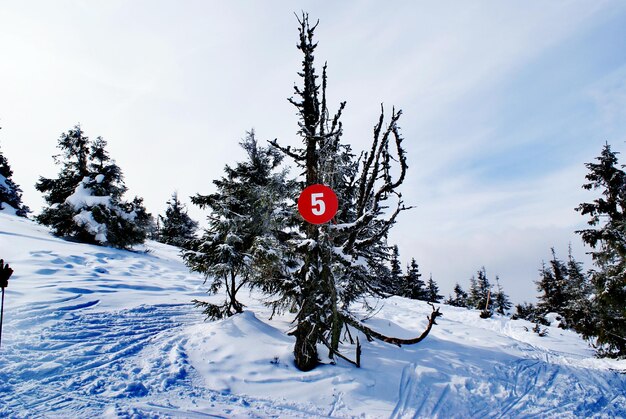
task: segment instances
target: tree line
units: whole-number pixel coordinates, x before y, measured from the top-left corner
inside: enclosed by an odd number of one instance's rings
[[[466,292],[458,282],[445,300],[431,274],[425,282],[414,257],[403,271],[398,248],[387,239],[400,213],[412,209],[404,203],[400,189],[409,168],[399,125],[401,110],[383,108],[373,127],[370,149],[358,154],[342,140],[344,101],[331,113],[326,97],[328,83],[326,63],[318,76],[314,55],[314,29],[305,13],[299,19],[299,49],[302,55],[301,84],[294,86],[294,96],[289,99],[298,112],[300,147],[283,146],[276,140],[261,144],[252,129],[240,143],[247,160],[226,166],[222,177],[213,181],[215,192],[209,195],[197,194],[191,198],[192,203],[208,212],[206,227],[200,231],[174,192],[164,215],[155,218],[146,210],[140,197],[126,199],[123,173],[106,151],[107,142],[103,138],[89,139],[78,125],[61,135],[57,143],[61,153],[53,157],[60,170],[57,178],[40,178],[35,188],[43,194],[47,205],[34,219],[50,227],[53,234],[73,240],[127,249],[150,238],[180,247],[182,256],[190,270],[204,275],[211,293],[225,292],[224,302],[193,301],[212,320],[244,311],[236,293],[244,287],[263,291],[274,314],[290,311],[295,314],[294,327],[290,332],[296,339],[294,354],[298,368],[309,371],[319,363],[318,344],[327,347],[330,359],[341,358],[360,366],[361,346],[350,330],[358,330],[368,338],[399,345],[417,343],[429,333],[441,313],[433,304],[424,332],[412,339],[391,338],[369,328],[350,308],[358,301],[368,304],[367,296],[395,296],[480,310],[482,317],[507,314],[513,306],[498,277],[490,281],[484,266],[471,278]],[[599,191],[601,196],[592,202],[581,204],[576,210],[589,218],[589,228],[577,232],[590,248],[595,267],[586,272],[570,253],[564,262],[553,251],[551,260],[540,268],[538,304],[517,304],[514,317],[533,321],[539,334],[553,312],[562,327],[572,329],[594,342],[600,356],[626,356],[626,174],[608,143],[595,162],[586,164],[589,171],[583,188]],[[308,223],[298,215],[296,197],[306,186],[319,183],[330,186],[341,200],[340,208],[331,222],[320,226]],[[27,216],[31,210],[21,203],[22,190],[11,180],[12,170],[0,150],[0,209],[9,207],[16,216]],[[344,352],[351,347],[356,348],[352,359]]]

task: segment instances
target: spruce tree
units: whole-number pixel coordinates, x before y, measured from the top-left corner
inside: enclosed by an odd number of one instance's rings
[[[167,203],[168,206],[164,217],[159,214],[159,229],[157,233],[157,240],[160,242],[183,248],[188,248],[188,242],[195,237],[195,233],[198,227],[198,223],[189,216],[185,207],[180,201],[176,192],[174,192],[171,198]]]
[[[412,299],[423,300],[427,300],[427,292],[425,286],[426,284],[420,279],[422,275],[419,271],[419,267],[415,259],[413,257],[410,264],[407,267],[407,272],[404,278],[404,283],[402,289],[402,296]]]
[[[536,283],[538,291],[543,292],[538,298],[537,310],[544,316],[549,313],[557,313],[563,316],[563,327],[567,324],[564,316],[565,308],[568,298],[566,292],[568,278],[567,268],[563,262],[557,258],[555,251],[552,248],[552,258],[547,267],[544,263],[540,271],[541,277]]]
[[[469,279],[470,285],[468,292],[468,307],[471,308],[477,308],[477,301],[480,300],[480,296],[478,292],[478,288],[476,278],[477,277],[473,276]]]
[[[590,217],[588,221],[590,228],[578,231],[584,242],[593,249],[590,253],[596,268],[591,273],[594,296],[592,300],[593,311],[595,315],[594,334],[600,347],[598,354],[613,357],[626,357],[626,351],[626,279],[626,173],[619,167],[617,153],[606,143],[595,162],[586,164],[588,171],[586,178],[588,182],[582,185],[585,190],[599,190],[602,196],[589,203],[582,203],[575,209],[582,214]]]
[[[295,86],[295,97],[289,100],[298,109],[300,133],[303,144],[300,148],[283,147],[273,140],[272,145],[291,158],[304,174],[300,185],[301,189],[309,185],[323,184],[333,189],[340,201],[340,208],[335,217],[336,224],[316,225],[300,221],[289,244],[289,252],[298,269],[286,271],[287,280],[276,284],[276,288],[283,297],[294,301],[298,311],[296,317],[294,354],[296,367],[305,371],[313,369],[319,362],[317,344],[327,345],[331,357],[337,356],[346,359],[338,349],[345,328],[349,325],[373,337],[392,343],[417,343],[427,335],[439,313],[433,309],[427,329],[418,339],[406,340],[386,337],[368,328],[351,313],[350,304],[363,296],[383,293],[382,273],[387,271],[392,252],[387,240],[389,231],[402,211],[408,208],[404,205],[398,190],[406,175],[407,163],[398,124],[401,112],[392,111],[390,120],[384,129],[385,115],[383,109],[374,130],[374,137],[370,150],[357,159],[352,153],[350,147],[341,142],[343,128],[340,118],[346,102],[341,103],[337,112],[331,117],[326,100],[327,77],[325,65],[319,84],[314,63],[314,52],[317,44],[312,41],[316,25],[310,27],[307,14],[303,14],[300,23],[298,48],[303,54],[301,77],[303,86]],[[360,350],[357,346],[357,365]]]
[[[570,245],[567,264],[568,280],[566,286],[566,290],[567,300],[564,309],[564,315],[567,320],[567,324],[574,330],[587,338],[591,337],[594,332],[593,320],[595,316],[594,309],[591,298],[592,290],[592,286],[586,273],[583,272],[582,264],[574,259]]]
[[[129,248],[144,241],[150,217],[144,208],[142,199],[137,197],[129,202],[123,200],[123,196],[126,191],[121,170],[109,156],[106,150],[107,142],[100,137],[91,142],[79,126],[63,134],[57,143],[62,153],[54,157],[56,164],[62,165],[57,179],[49,179],[41,177],[36,185],[36,189],[44,193],[45,200],[49,204],[36,219],[40,223],[51,227],[53,234],[88,243],[107,245],[120,248]]]
[[[477,278],[473,276],[470,280],[469,300],[468,303],[471,308],[482,310],[491,311],[493,304],[493,299],[490,294],[491,288],[491,284],[487,277],[485,267],[482,267],[477,273]]]
[[[269,258],[264,241],[268,235],[273,235],[273,216],[285,193],[286,172],[277,170],[283,155],[274,149],[259,146],[255,137],[254,131],[250,131],[240,144],[247,154],[247,160],[225,168],[225,176],[213,182],[218,189],[215,193],[208,195],[197,195],[192,198],[192,203],[210,211],[207,219],[208,225],[200,238],[192,239],[187,242],[189,249],[183,252],[183,259],[191,270],[205,275],[205,283],[209,282],[209,292],[215,294],[223,288],[227,298],[221,305],[195,300],[196,305],[202,308],[209,319],[217,319],[234,315],[243,311],[244,306],[237,298],[238,291],[244,286],[249,285],[254,278],[256,262],[261,260],[259,254]]]
[[[439,288],[436,282],[433,279],[431,274],[429,280],[426,285],[425,300],[432,303],[439,303],[443,297],[442,295],[439,295]]]
[[[468,308],[468,294],[462,288],[458,281],[455,285],[453,292],[455,297],[451,296],[443,303],[453,306],[457,307],[461,307]]]
[[[522,304],[518,304],[515,306],[516,312],[510,317],[514,320],[521,319],[529,321],[538,325],[541,324],[546,326],[550,324],[538,311],[535,305],[529,303],[523,302]]]
[[[499,281],[499,277],[496,275],[496,284],[497,290],[492,297],[493,299],[493,306],[496,312],[504,316],[512,306],[512,304],[507,294],[505,294],[503,289]]]
[[[13,172],[7,160],[0,149],[0,212],[5,212],[17,215],[17,216],[26,217],[30,211],[30,209],[22,203],[22,190],[12,179]]]
[[[403,289],[402,291],[403,281],[403,275],[401,263],[399,259],[399,250],[397,245],[391,247],[390,274],[388,283],[383,284],[384,290],[386,292],[393,295],[403,295]]]
[[[49,179],[41,177],[36,185],[36,189],[47,194],[43,197],[50,206],[64,207],[64,211],[71,215],[72,211],[66,208],[65,201],[75,190],[85,177],[89,176],[88,168],[89,152],[89,138],[85,136],[81,128],[77,125],[59,138],[57,146],[63,153],[53,156],[55,164],[62,166],[57,179]],[[54,222],[60,235],[70,231],[73,223],[70,216],[66,217],[60,217],[60,210],[55,212],[53,208],[47,208],[36,218],[40,223],[50,225]],[[65,225],[61,225],[62,220]]]

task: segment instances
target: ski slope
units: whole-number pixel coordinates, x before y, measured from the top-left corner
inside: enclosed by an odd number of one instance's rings
[[[503,317],[480,319],[477,312],[442,305],[443,316],[423,343],[400,348],[361,337],[363,344],[362,368],[358,369],[342,361],[304,373],[292,366],[293,338],[285,334],[292,326],[288,315],[271,319],[260,294],[243,292],[247,312],[218,322],[204,322],[202,314],[189,303],[193,298],[206,298],[203,278],[189,272],[181,262],[176,248],[152,242],[133,252],[68,242],[52,237],[47,229],[22,218],[0,214],[0,255],[16,270],[7,288],[2,346],[0,350],[0,417],[23,418],[125,417],[174,418],[235,417],[622,417],[626,416],[626,361],[596,359],[587,344],[571,332],[552,327],[543,339],[530,331],[532,324]],[[431,308],[423,303],[395,297],[378,303],[379,310],[366,324],[384,333],[408,338],[422,331]],[[350,357],[354,347],[343,348]]]

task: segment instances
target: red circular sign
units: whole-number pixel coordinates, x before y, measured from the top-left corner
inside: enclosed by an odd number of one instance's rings
[[[319,184],[315,184],[308,187],[303,190],[298,200],[298,209],[302,217],[308,222],[312,224],[323,224],[329,222],[335,215],[338,209],[338,200],[336,195],[332,189],[327,186]]]

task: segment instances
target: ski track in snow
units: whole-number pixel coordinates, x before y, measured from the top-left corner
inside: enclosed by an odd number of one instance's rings
[[[60,320],[41,329],[38,339],[28,339],[32,332],[32,320],[39,318],[40,307],[22,311],[13,322],[11,332],[17,335],[10,345],[4,347],[0,376],[3,386],[3,410],[20,414],[21,407],[28,406],[32,411],[27,414],[53,412],[58,415],[67,409],[76,415],[103,411],[107,406],[102,400],[121,399],[147,395],[150,389],[164,389],[179,382],[183,384],[186,377],[186,362],[180,346],[172,332],[191,316],[189,307],[179,305],[165,306],[145,306],[120,312],[78,312],[95,304],[97,300],[77,305],[66,305],[73,300],[51,302],[48,307],[54,307],[51,316]],[[139,364],[137,355],[158,341],[159,356],[143,356]],[[86,402],[89,412],[71,410],[76,400]],[[19,332],[24,323],[31,323],[27,331]],[[74,311],[69,315],[64,314],[69,311]],[[104,399],[96,396],[105,395]]]
[[[3,355],[0,365],[0,416],[16,418],[51,417],[95,417],[107,413],[112,417],[278,417],[286,414],[290,417],[313,417],[315,413],[295,407],[223,393],[205,388],[202,381],[188,361],[185,351],[186,338],[181,338],[181,332],[185,326],[198,323],[201,318],[190,304],[164,304],[138,307],[116,312],[82,312],[92,305],[71,305],[76,297],[40,303],[12,313],[13,321],[7,331],[13,336],[10,343],[3,347]],[[37,338],[33,339],[33,322],[50,324],[39,329]],[[41,316],[43,307],[49,310],[49,316]],[[28,329],[21,328],[27,323]]]
[[[206,388],[204,380],[189,362],[185,347],[187,340],[184,331],[186,327],[203,323],[204,317],[190,302],[193,298],[206,296],[201,278],[190,276],[179,258],[177,249],[155,243],[151,245],[159,254],[132,252],[68,242],[51,237],[47,230],[29,221],[0,215],[0,246],[4,256],[15,270],[7,290],[2,346],[0,350],[0,417],[20,418],[137,417],[276,417],[286,414],[291,417],[305,417],[313,415],[305,408],[239,396]]]
[[[493,371],[475,370],[466,376],[453,375],[452,381],[445,368],[434,369],[410,364],[403,370],[398,399],[391,418],[423,418],[440,417],[444,418],[483,417],[623,417],[626,391],[624,380],[617,377],[605,381],[592,376],[585,377],[584,371],[567,371],[568,367],[552,365],[539,361],[521,359],[513,362],[509,365],[497,367]],[[464,374],[456,368],[456,374]]]
[[[483,320],[473,311],[442,306],[444,315],[424,342],[400,348],[360,337],[363,347],[363,368],[357,369],[342,361],[303,373],[293,367],[293,338],[284,334],[291,326],[287,317],[266,321],[270,314],[253,295],[241,295],[251,311],[217,322],[204,323],[202,314],[189,303],[194,298],[206,298],[202,277],[190,275],[174,248],[150,242],[151,252],[130,252],[63,241],[50,236],[46,229],[26,220],[0,214],[0,250],[16,271],[7,290],[2,346],[0,350],[0,418],[111,418],[350,417],[437,418],[498,417],[626,417],[626,376],[610,369],[625,370],[626,362],[593,359],[592,352],[575,334],[552,327],[543,339],[528,330],[530,324],[499,317]],[[431,309],[425,304],[399,298],[386,299],[379,313],[366,323],[385,334],[408,337],[421,330]],[[347,345],[342,350],[349,356],[355,348]]]

